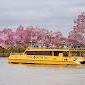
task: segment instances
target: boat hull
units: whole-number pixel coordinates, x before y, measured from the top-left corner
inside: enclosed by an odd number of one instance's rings
[[[10,63],[16,63],[29,64],[40,64],[53,65],[64,65],[67,64],[68,65],[75,64],[73,65],[77,64],[75,65],[80,64],[79,62],[71,61],[48,61],[40,60],[42,61],[35,60],[37,61],[33,60],[26,60],[22,59],[24,60],[18,59],[19,60],[15,59],[11,60],[13,59],[7,61]]]
[[[51,57],[53,56],[49,57],[51,56],[47,57],[45,55],[45,60],[43,56],[42,60],[40,55],[40,57],[38,56],[37,58],[33,58],[33,56],[29,56],[31,57],[20,55],[21,56],[17,55],[10,55],[10,57],[8,59],[8,63],[21,63],[34,64],[40,64],[53,65],[65,65],[65,64],[69,65],[73,64],[71,65],[75,64],[73,65],[82,64],[78,61],[74,60],[71,58],[66,59],[63,57],[59,57],[55,58],[57,57]]]

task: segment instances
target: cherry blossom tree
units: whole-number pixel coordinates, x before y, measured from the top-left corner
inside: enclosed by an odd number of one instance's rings
[[[0,46],[1,46],[8,49],[9,47],[10,49],[13,48],[26,49],[30,44],[35,45],[42,45],[43,46],[44,45],[48,47],[53,46],[54,45],[58,47],[62,44],[62,40],[63,36],[61,32],[56,32],[48,31],[47,29],[35,27],[36,28],[32,27],[28,27],[24,28],[24,27],[20,25],[15,32],[13,31],[11,31],[13,30],[9,28],[5,29],[4,28],[1,32],[0,30]]]
[[[77,19],[74,20],[74,24],[73,29],[70,33],[69,31],[68,41],[69,41],[71,42],[67,42],[72,45],[76,46],[80,45],[79,46],[83,45],[81,46],[85,46],[85,13],[83,12],[79,15],[78,15]]]

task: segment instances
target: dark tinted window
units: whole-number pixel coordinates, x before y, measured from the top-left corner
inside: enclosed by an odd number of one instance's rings
[[[28,55],[52,55],[52,52],[50,51],[26,51],[25,53]]]
[[[54,56],[58,56],[60,54],[58,53],[63,53],[63,56],[68,56],[68,52],[66,51],[54,51]]]

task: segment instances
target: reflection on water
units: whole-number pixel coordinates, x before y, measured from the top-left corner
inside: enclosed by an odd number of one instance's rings
[[[23,64],[8,64],[7,62],[7,58],[0,58],[0,85],[85,85],[85,65],[39,65]]]

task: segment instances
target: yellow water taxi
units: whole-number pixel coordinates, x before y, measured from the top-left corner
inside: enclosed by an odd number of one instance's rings
[[[82,56],[85,56],[85,50],[80,51],[82,50],[68,49],[58,49],[48,48],[50,49],[46,48],[27,48],[24,53],[20,54],[10,54],[9,59],[8,57],[8,62],[11,63],[21,63],[36,64],[42,64],[57,65],[62,65],[60,64],[64,65],[62,64],[66,65],[65,64],[69,65],[72,64],[76,64],[74,65],[80,64],[84,62],[84,57]]]

